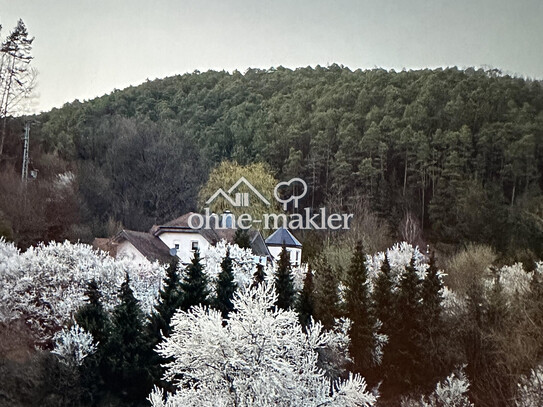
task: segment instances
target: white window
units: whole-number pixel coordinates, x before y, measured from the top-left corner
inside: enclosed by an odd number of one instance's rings
[[[192,247],[192,251],[195,251],[199,249],[199,245],[198,241],[192,241],[191,243]]]

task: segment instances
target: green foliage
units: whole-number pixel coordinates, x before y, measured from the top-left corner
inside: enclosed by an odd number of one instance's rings
[[[418,276],[415,266],[415,257],[413,256],[410,263],[402,273],[398,287],[398,293],[393,308],[393,328],[390,332],[389,343],[385,351],[389,353],[385,366],[392,384],[405,391],[416,387],[424,383],[421,374],[423,343],[423,322],[421,318],[422,307],[421,300],[421,281]]]
[[[223,318],[227,318],[228,314],[234,309],[232,301],[237,286],[234,281],[233,268],[233,262],[228,249],[224,258],[221,263],[221,272],[219,273],[216,285],[216,298],[214,302],[215,307],[222,313]]]
[[[315,312],[314,288],[313,277],[313,271],[309,267],[306,274],[304,279],[304,283],[303,288],[299,296],[297,303],[297,311],[299,315],[300,322],[303,327],[307,326],[310,322]]]
[[[340,312],[339,305],[340,301],[338,289],[339,280],[337,276],[339,275],[328,263],[325,258],[320,258],[315,267],[317,271],[315,277],[315,318],[321,322],[325,328],[330,329],[334,325],[335,319],[340,316]]]
[[[263,163],[254,163],[243,166],[235,162],[223,161],[210,172],[208,181],[203,186],[199,193],[199,208],[209,207],[211,213],[221,213],[229,209],[235,216],[245,213],[250,214],[253,219],[257,219],[262,218],[263,214],[274,212],[277,205],[273,195],[274,188],[277,182],[269,166]],[[213,202],[208,205],[205,202],[221,187],[225,192],[236,183],[243,176],[271,205],[266,204],[256,197],[249,187],[245,183],[241,183],[235,192],[238,193],[249,193],[249,206],[234,206],[224,198],[219,196]]]
[[[101,302],[101,294],[98,288],[97,281],[93,280],[88,283],[88,287],[85,293],[86,298],[86,303],[80,307],[75,316],[75,320],[80,327],[93,335],[94,340],[98,345],[97,351],[93,354],[85,358],[83,364],[80,368],[81,385],[84,390],[83,397],[93,404],[103,395],[105,385],[102,374],[106,367],[105,358],[107,350],[107,345],[111,337],[112,325],[108,315]]]
[[[166,275],[163,281],[162,287],[159,292],[158,302],[155,306],[155,309],[150,316],[148,326],[149,333],[153,337],[157,344],[164,337],[168,336],[171,332],[170,321],[173,315],[182,303],[182,299],[179,274],[178,269],[178,260],[174,259],[169,265],[166,271]]]
[[[345,297],[345,307],[346,315],[352,322],[349,334],[351,339],[350,353],[353,358],[357,371],[364,371],[373,365],[372,351],[374,347],[373,332],[376,324],[370,299],[368,274],[365,263],[366,259],[361,243],[358,243],[354,251],[349,269],[348,269],[345,281],[346,290]]]
[[[253,280],[252,287],[255,287],[265,281],[265,278],[264,265],[259,263],[256,266],[255,274],[254,272],[253,276]]]
[[[199,250],[195,250],[193,258],[190,265],[187,265],[186,274],[181,284],[182,300],[181,307],[183,310],[187,310],[192,307],[197,305],[206,306],[210,305],[208,282],[207,276],[204,272],[201,262]]]
[[[312,188],[300,204],[314,208],[333,202],[343,210],[352,211],[364,197],[374,211],[395,226],[406,211],[414,214],[426,239],[460,245],[469,242],[489,244],[513,259],[518,251],[528,249],[539,257],[543,251],[542,212],[526,204],[527,200],[541,201],[543,157],[543,89],[541,82],[508,76],[496,71],[455,68],[396,72],[379,69],[354,71],[334,65],[327,68],[273,69],[268,70],[250,69],[244,74],[211,71],[177,76],[149,82],[83,103],[77,101],[41,115],[33,128],[35,163],[45,163],[45,154],[62,159],[76,169],[81,220],[88,236],[103,234],[109,217],[139,231],[197,208],[198,190],[200,207],[219,187],[226,188],[244,174],[270,201],[275,179],[285,180],[295,176],[305,179]],[[21,154],[20,120],[10,121],[3,155],[13,158]],[[16,229],[12,214],[0,205],[12,225],[16,242],[27,231]],[[218,199],[214,210],[220,212],[226,205]],[[40,175],[45,173],[45,164],[39,164]],[[258,207],[258,214],[270,208]],[[214,169],[207,183],[208,171]]]
[[[394,306],[396,299],[396,295],[393,291],[394,284],[392,278],[388,257],[385,253],[385,257],[380,270],[375,281],[372,297],[376,317],[382,322],[382,332],[390,336],[392,332],[394,321]]]
[[[243,229],[239,228],[238,230],[237,228],[234,237],[234,243],[238,245],[241,248],[245,249],[249,249],[251,248],[251,244],[250,237],[247,231]]]
[[[106,385],[115,393],[130,400],[143,400],[150,392],[152,385],[152,379],[149,370],[149,349],[144,330],[145,317],[129,284],[128,273],[125,280],[122,284],[119,293],[120,304],[115,307],[112,317],[113,327],[110,339],[107,345],[106,355],[107,361]]]
[[[277,268],[274,281],[275,285],[275,289],[278,297],[277,296],[276,307],[287,310],[295,305],[295,292],[291,265],[290,260],[290,255],[284,244],[277,263]]]

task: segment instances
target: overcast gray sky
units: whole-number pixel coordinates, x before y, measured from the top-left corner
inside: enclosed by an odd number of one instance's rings
[[[399,70],[444,66],[487,66],[499,68],[505,72],[539,79],[543,78],[543,1],[539,0],[396,0],[342,0],[332,1],[310,0],[291,1],[227,0],[0,0],[0,20],[3,38],[14,27],[18,18],[23,18],[34,39],[34,65],[39,70],[37,110],[47,110],[77,99],[84,100],[151,79],[200,70],[245,70],[250,67],[267,68],[280,65],[291,68],[339,63],[352,69],[380,67]]]

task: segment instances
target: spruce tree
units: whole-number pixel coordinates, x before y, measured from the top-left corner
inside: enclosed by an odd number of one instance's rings
[[[297,305],[297,309],[299,316],[300,323],[304,327],[308,325],[315,311],[314,298],[314,289],[313,274],[312,270],[308,268],[306,275],[304,279],[304,283],[303,288],[298,299]]]
[[[182,296],[181,298],[180,279],[178,269],[178,259],[173,259],[166,270],[166,275],[163,281],[162,287],[159,292],[158,302],[150,316],[146,327],[147,339],[147,347],[149,366],[149,371],[153,378],[155,384],[165,385],[161,380],[163,373],[163,369],[162,365],[167,361],[158,355],[155,351],[156,346],[166,337],[171,334],[171,328],[170,323],[172,317],[181,304]]]
[[[215,308],[221,311],[223,318],[227,318],[228,314],[234,309],[232,299],[237,286],[234,280],[232,259],[230,256],[230,250],[228,249],[224,258],[221,263],[221,271],[219,274],[216,286],[216,292],[217,296],[214,302]]]
[[[275,287],[278,297],[276,302],[276,306],[286,310],[294,306],[295,300],[295,292],[289,252],[285,248],[284,244],[279,257],[275,279]]]
[[[122,283],[119,294],[120,304],[113,309],[113,331],[107,348],[108,368],[107,383],[112,390],[125,398],[133,400],[144,400],[151,390],[152,384],[152,378],[148,368],[148,350],[146,338],[144,331],[144,322],[145,318],[138,301],[135,297],[130,286],[130,280],[127,272],[125,281]]]
[[[346,289],[345,297],[346,315],[352,322],[349,334],[351,340],[350,353],[354,360],[356,370],[361,371],[370,367],[373,363],[373,349],[374,345],[373,332],[375,325],[375,319],[371,307],[370,295],[368,281],[368,275],[365,263],[365,255],[361,244],[359,243],[356,247],[345,279]]]
[[[88,283],[87,288],[84,294],[87,297],[85,305],[81,306],[75,315],[75,319],[78,325],[93,335],[94,341],[103,346],[107,341],[109,336],[111,327],[108,315],[104,309],[101,300],[102,296],[99,290],[97,282],[94,279]]]
[[[257,263],[255,272],[253,275],[253,279],[252,288],[254,288],[265,281],[265,278],[264,265]]]
[[[393,292],[394,284],[391,273],[391,269],[387,254],[386,254],[380,270],[375,281],[372,299],[374,304],[375,314],[382,324],[381,331],[389,336],[394,324],[393,317],[395,298],[395,293]]]
[[[166,270],[166,275],[159,293],[158,303],[154,307],[155,309],[150,316],[149,321],[148,329],[151,335],[155,338],[157,343],[164,337],[169,335],[171,332],[170,322],[173,315],[180,305],[182,300],[180,283],[180,279],[178,271],[178,259],[173,259]]]
[[[428,327],[435,327],[438,325],[441,314],[443,295],[443,283],[439,275],[437,267],[435,263],[435,256],[432,251],[429,262],[429,266],[425,277],[421,284],[422,310],[423,319]]]
[[[410,263],[405,269],[401,277],[398,289],[398,297],[395,303],[396,329],[391,332],[390,345],[390,349],[394,362],[394,381],[401,387],[405,386],[405,389],[413,388],[413,386],[421,384],[422,337],[422,330],[420,314],[421,312],[421,281],[417,273],[415,266],[415,257],[413,253]]]
[[[422,339],[425,343],[422,349],[423,355],[421,360],[423,367],[421,370],[424,374],[428,383],[433,383],[446,372],[440,371],[440,364],[436,362],[446,350],[443,348],[444,340],[443,335],[445,334],[441,316],[443,296],[443,283],[437,268],[434,253],[432,252],[429,262],[429,266],[425,277],[422,282],[421,287],[422,309],[420,315],[420,325],[422,329]]]
[[[246,249],[250,249],[251,247],[251,240],[247,230],[239,228],[237,228],[234,237],[234,243],[238,245],[241,248]]]
[[[376,370],[376,374],[380,379],[385,380],[385,387],[388,378],[393,370],[393,362],[394,364],[391,342],[393,338],[397,318],[394,316],[396,297],[396,293],[394,290],[394,283],[392,278],[391,269],[387,253],[385,257],[375,281],[372,296],[373,306],[376,318],[382,323],[380,332],[388,336],[388,342],[384,347],[384,351],[381,365]]]
[[[315,307],[316,318],[322,323],[325,328],[329,329],[333,327],[336,318],[339,317],[339,303],[338,280],[337,275],[325,259],[320,259],[317,272],[315,276],[316,295],[315,302],[316,306]]]
[[[191,264],[187,267],[185,279],[181,282],[182,300],[182,309],[187,310],[192,307],[199,305],[206,306],[210,305],[209,296],[208,279],[204,272],[200,257],[199,250],[195,250]]]
[[[104,383],[103,374],[105,367],[105,360],[104,356],[106,352],[108,343],[111,333],[111,324],[109,317],[102,304],[101,300],[102,296],[95,280],[93,280],[88,283],[85,293],[86,298],[86,303],[80,307],[74,317],[78,325],[86,331],[93,335],[94,340],[97,344],[97,348],[96,352],[86,357],[80,367],[81,386],[85,391],[83,395],[83,401],[93,405],[97,403],[103,393]]]

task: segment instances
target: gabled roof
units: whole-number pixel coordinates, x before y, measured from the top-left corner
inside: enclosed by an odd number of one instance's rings
[[[261,234],[258,230],[254,229],[249,229],[249,235],[250,241],[252,252],[253,250],[254,255],[261,257],[267,257],[271,259],[272,257],[267,246],[266,245],[264,240]]]
[[[287,247],[302,247],[302,244],[294,237],[292,233],[285,228],[281,227],[281,228],[277,229],[274,233],[267,238],[265,242],[267,245],[276,246],[282,246],[283,244]]]
[[[162,263],[169,263],[172,258],[168,246],[157,237],[149,233],[127,230],[122,230],[113,240],[118,243],[124,241],[128,241],[144,256],[151,261],[155,261],[156,260]]]

